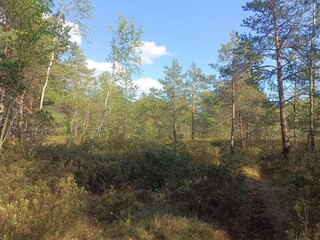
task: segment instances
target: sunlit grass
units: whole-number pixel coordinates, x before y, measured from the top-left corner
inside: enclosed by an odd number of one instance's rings
[[[203,240],[207,239],[218,240],[229,240],[231,239],[229,235],[226,231],[222,229],[203,222],[197,219],[188,218],[169,215],[156,214],[156,215],[148,217],[142,220],[134,221],[136,220],[114,222],[111,226],[109,225],[106,231],[106,235],[111,239],[173,239],[180,240],[188,239]]]
[[[53,136],[48,136],[45,140],[45,144],[48,145],[64,144],[67,142],[67,136],[65,135],[51,135]]]
[[[261,174],[259,169],[255,167],[244,166],[243,168],[242,166],[242,173],[247,177],[251,179],[257,180],[257,181],[261,180]]]

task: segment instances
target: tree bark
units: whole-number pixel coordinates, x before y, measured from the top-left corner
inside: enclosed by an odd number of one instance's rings
[[[46,89],[47,87],[50,74],[51,69],[53,64],[55,52],[55,50],[52,50],[50,59],[49,64],[47,69],[46,74],[45,82],[43,86],[41,96],[39,109],[41,110],[43,107],[44,98]],[[61,7],[60,11],[59,9],[58,21],[59,23],[62,17],[62,14],[64,10],[64,3]],[[53,40],[53,44],[55,44],[57,40],[55,37]]]
[[[316,18],[316,0],[313,0],[313,18],[312,33],[311,40],[310,53],[309,80],[309,127],[310,147],[310,151],[314,152],[315,150],[315,109],[314,104],[315,106],[314,97],[314,84],[315,86],[314,78],[315,70],[314,72],[315,66],[314,62],[315,50],[315,38]]]
[[[192,127],[191,132],[191,139],[194,140],[195,136],[195,103],[192,95],[192,124],[191,129]]]
[[[172,100],[172,117],[173,123],[172,127],[173,141],[175,155],[177,152],[177,118],[176,113],[177,115],[176,106],[176,98],[175,93],[173,93]]]
[[[297,106],[298,108],[297,104],[298,96],[297,83],[297,79],[295,79],[294,86],[294,92],[293,109],[293,135],[294,143],[294,147],[297,148],[297,135],[296,131],[297,127],[297,121],[298,111]]]
[[[0,150],[2,150],[3,146],[4,143],[7,137],[8,133],[7,129],[8,125],[11,112],[12,104],[12,100],[13,102],[12,97],[10,100],[9,98],[9,103],[7,107],[6,116],[4,120],[4,122],[1,130],[0,139]]]
[[[239,124],[240,140],[241,148],[244,148],[245,146],[244,139],[244,135],[243,130],[244,132],[243,127],[243,119],[240,109],[239,111],[239,116],[238,114],[239,120]]]
[[[231,96],[232,111],[231,118],[231,131],[230,142],[230,146],[231,154],[235,153],[234,152],[234,144],[236,128],[235,123],[236,118],[235,103],[235,80],[233,75],[231,82],[232,87]]]
[[[47,87],[50,74],[51,69],[53,64],[54,59],[54,55],[55,53],[56,52],[52,51],[50,60],[47,70],[46,75],[45,82],[43,86],[41,96],[39,109],[41,110],[43,107],[44,98],[46,89]],[[55,43],[55,40],[54,41]]]
[[[176,109],[175,102],[172,102],[172,110],[173,126],[173,130],[172,128],[173,134],[173,140],[174,148],[174,152],[177,153],[177,122]]]
[[[109,98],[112,92],[115,82],[113,81],[108,89],[106,97],[104,102],[104,106],[101,116],[99,125],[96,132],[96,136],[99,136],[101,134],[103,127],[104,123],[105,115],[108,109]]]
[[[5,89],[0,87],[0,128],[2,127],[3,123],[4,120],[6,115],[5,100],[6,95],[5,93]]]

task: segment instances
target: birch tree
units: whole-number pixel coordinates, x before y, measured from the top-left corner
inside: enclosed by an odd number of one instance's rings
[[[46,12],[48,12],[51,6],[49,2],[25,0],[26,1],[18,0],[0,1],[0,26],[1,24],[0,33],[0,90],[0,125],[1,129],[0,140],[0,148],[1,148],[11,129],[14,125],[16,134],[21,133],[23,127],[26,123],[24,115],[25,111],[25,99],[35,85],[40,72],[35,70],[40,66],[43,59],[41,49],[43,41],[48,35],[48,24],[43,17]],[[33,98],[29,98],[29,103],[31,104]],[[27,111],[32,112],[31,105]]]
[[[58,9],[58,13],[54,16],[47,16],[52,24],[52,28],[54,32],[52,42],[52,46],[49,52],[50,58],[47,67],[44,81],[41,93],[41,96],[39,106],[39,111],[43,108],[45,93],[47,88],[52,66],[57,55],[59,51],[63,48],[69,43],[70,39],[70,35],[78,35],[78,37],[85,37],[88,30],[88,26],[84,22],[92,18],[92,6],[89,0],[56,0],[55,5]]]
[[[239,67],[240,63],[240,59],[235,52],[239,48],[240,44],[240,39],[236,33],[232,31],[231,36],[231,41],[226,44],[222,44],[221,48],[219,51],[219,59],[220,63],[225,63],[225,65],[221,65],[219,68],[220,73],[222,78],[227,78],[224,80],[229,80],[231,85],[231,121],[230,144],[230,150],[233,155],[235,146],[236,124],[236,82],[241,79],[241,73]]]
[[[111,67],[110,80],[108,85],[108,89],[106,94],[99,125],[96,132],[96,136],[100,134],[104,124],[105,116],[108,110],[109,101],[116,84],[118,84],[122,87],[125,98],[124,116],[123,123],[123,134],[125,139],[127,136],[127,121],[129,117],[129,103],[135,98],[136,92],[136,87],[133,82],[132,78],[140,73],[141,61],[141,45],[142,47],[141,37],[143,32],[141,26],[136,27],[133,19],[128,20],[124,17],[120,16],[116,27],[110,26],[110,30],[112,34],[112,39],[110,43],[111,47],[111,51],[108,56],[107,61],[111,63]]]

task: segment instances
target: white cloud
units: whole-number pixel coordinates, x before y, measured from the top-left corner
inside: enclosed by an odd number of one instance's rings
[[[153,64],[153,59],[156,58],[167,55],[170,55],[171,53],[167,51],[166,47],[161,45],[159,46],[157,46],[155,42],[151,42],[143,41],[143,46],[141,47],[142,55],[142,63],[147,64]]]
[[[113,69],[112,68],[114,67],[114,71],[117,73],[122,73],[120,72],[125,71],[122,67],[122,65],[117,63],[113,67],[113,64],[109,62],[97,62],[94,60],[92,60],[88,59],[87,61],[86,59],[87,67],[90,69],[95,69],[95,71],[94,75],[97,76],[101,75],[103,72],[107,72],[112,73]]]
[[[155,80],[151,78],[141,78],[134,81],[135,83],[138,87],[138,95],[139,95],[144,92],[147,94],[150,93],[150,89],[153,88],[157,89],[161,89],[163,88],[162,84]]]
[[[106,71],[111,72],[112,66],[113,65],[109,62],[97,62],[93,60],[88,60],[90,59],[86,60],[87,66],[90,69],[95,69],[95,75],[97,76],[101,74]]]
[[[138,88],[137,92],[138,96],[142,94],[143,92],[147,94],[150,93],[150,89],[153,88],[157,89],[161,89],[163,88],[162,84],[155,80],[149,77],[147,78],[142,78],[135,80],[134,81],[134,82]],[[98,76],[102,74],[102,73],[106,71],[111,72],[112,70],[112,64],[108,62],[97,62],[93,60],[86,60],[87,66],[90,69],[95,69],[95,74],[93,75]]]
[[[80,31],[79,25],[76,24],[72,22],[68,21],[64,21],[60,19],[60,23],[64,24],[63,25],[63,28],[70,28],[69,32],[69,40],[74,43],[78,44],[80,46],[82,42],[82,39]],[[53,17],[53,14],[43,13],[43,19],[49,19]],[[0,19],[0,23],[2,22]]]
[[[70,27],[69,36],[70,34],[70,41],[75,43],[79,45],[81,45],[82,41],[82,40],[79,27],[78,25],[71,22],[67,22],[65,25],[68,27]]]

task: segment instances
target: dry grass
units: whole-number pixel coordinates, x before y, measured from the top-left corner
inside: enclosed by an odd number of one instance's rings
[[[129,219],[115,222],[105,230],[106,239],[128,239],[135,240],[168,239],[183,240],[187,239],[200,240],[229,240],[231,239],[228,233],[222,229],[203,222],[197,219],[192,219],[183,217],[179,217],[171,215],[160,215],[158,214],[139,221]]]
[[[259,169],[255,167],[245,166],[243,167],[242,168],[242,172],[247,178],[252,179],[257,181],[261,180],[261,174]]]

